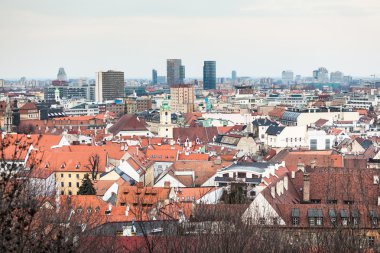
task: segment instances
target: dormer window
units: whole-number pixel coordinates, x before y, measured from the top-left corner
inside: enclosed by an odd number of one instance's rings
[[[82,208],[80,206],[78,209],[77,207],[77,212],[78,214],[82,213]]]
[[[75,168],[78,169],[80,168],[80,164],[76,164]]]
[[[369,214],[371,220],[371,224],[373,227],[377,227],[378,225],[378,215],[377,211],[373,210],[371,210],[370,209]]]
[[[342,224],[343,226],[347,226],[348,224],[348,218],[349,218],[347,210],[344,210],[344,209],[340,211],[341,221],[342,219]]]
[[[332,225],[334,226],[338,225],[336,223],[337,219],[336,216],[337,218],[336,211],[334,209],[330,209],[329,211],[329,215],[330,219]]]
[[[65,164],[62,164],[61,167],[61,169],[64,169],[65,168]]]
[[[45,168],[49,168],[49,164],[47,162],[45,165]]]
[[[300,213],[298,208],[293,208],[292,211],[291,216],[292,220],[292,224],[293,226],[297,226],[299,225],[299,221]]]
[[[323,222],[323,214],[321,209],[309,209],[308,212],[309,225],[312,226],[322,226]]]
[[[96,214],[97,213],[100,211],[100,207],[96,207],[95,210]]]

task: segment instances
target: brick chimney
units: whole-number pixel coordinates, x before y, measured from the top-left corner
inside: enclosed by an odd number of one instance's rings
[[[305,164],[301,162],[298,162],[297,167],[297,171],[302,170],[300,171],[305,172]]]
[[[303,178],[303,201],[306,202],[310,202],[310,177],[308,173],[304,173]]]
[[[315,159],[311,161],[310,164],[310,165],[313,170],[316,166],[316,160]]]

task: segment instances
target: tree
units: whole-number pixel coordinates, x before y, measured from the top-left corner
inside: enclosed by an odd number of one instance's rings
[[[93,180],[96,180],[99,173],[100,157],[98,154],[93,154],[95,155],[90,156],[88,160],[89,162],[89,164],[85,167],[90,171],[91,175],[91,179]]]
[[[88,174],[85,174],[83,180],[82,179],[82,184],[79,189],[78,195],[96,195],[96,190],[95,190],[91,181]]]

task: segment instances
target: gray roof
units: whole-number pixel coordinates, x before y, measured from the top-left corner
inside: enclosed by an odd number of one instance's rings
[[[235,170],[249,170],[253,172],[259,173],[263,173],[267,167],[268,168],[270,165],[274,165],[272,163],[262,162],[253,162],[255,163],[243,164],[233,164],[230,166],[223,169],[222,170],[222,171]]]
[[[277,135],[279,134],[283,131],[285,127],[283,127],[271,125],[272,126],[269,126],[266,132],[266,134],[271,135]]]
[[[298,117],[300,114],[299,112],[285,111],[282,116],[281,118],[282,120],[296,122]]]

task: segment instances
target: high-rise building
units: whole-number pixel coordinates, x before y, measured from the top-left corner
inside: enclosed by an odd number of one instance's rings
[[[237,80],[237,73],[234,69],[231,74],[231,78],[232,82],[236,82]]]
[[[185,79],[185,67],[186,66],[182,65],[180,67],[180,84],[183,84]]]
[[[153,69],[152,72],[152,84],[157,84],[158,82],[157,76],[158,78],[157,74],[157,70]]]
[[[314,81],[322,83],[325,83],[329,81],[328,70],[326,68],[322,67],[321,66],[318,70],[314,70],[313,73],[313,75]]]
[[[181,59],[168,59],[167,62],[167,84],[170,86],[178,84],[182,83],[181,82],[181,74],[180,76],[182,62]]]
[[[330,81],[334,83],[342,83],[343,81],[343,73],[339,71],[335,71],[337,72],[331,72],[330,75]]]
[[[0,79],[0,88],[4,87],[5,83],[6,82],[2,79]]]
[[[190,84],[178,84],[180,85],[175,85],[170,87],[170,95],[171,93],[170,105],[172,109],[173,112],[190,113],[192,113],[194,110],[195,95],[194,86]]]
[[[353,80],[352,76],[344,76],[343,78],[343,82],[346,84],[350,84],[354,81]]]
[[[203,89],[206,90],[215,89],[216,87],[216,61],[204,61],[203,72]]]
[[[113,100],[117,98],[123,98],[124,96],[124,72],[118,71],[114,71],[110,70],[106,72],[97,72],[96,75],[96,101],[99,102],[103,102],[107,100]]]
[[[282,71],[282,83],[284,84],[288,84],[293,83],[294,79],[294,73],[291,71],[289,70],[285,70],[287,71]]]
[[[62,81],[67,81],[67,76],[65,71],[63,67],[59,68],[59,70],[57,76],[57,80]]]

